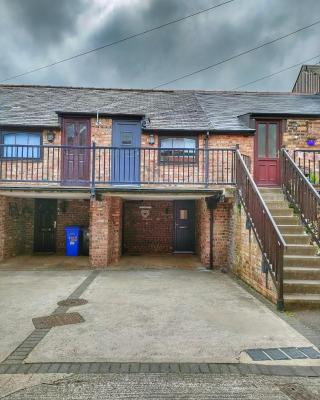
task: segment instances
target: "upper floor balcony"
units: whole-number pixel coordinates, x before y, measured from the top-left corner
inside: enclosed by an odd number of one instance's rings
[[[82,187],[95,188],[105,188],[117,186],[132,187],[169,187],[173,189],[181,187],[204,188],[219,185],[235,185],[235,148],[196,148],[192,149],[180,148],[169,148],[141,147],[133,148],[96,146],[93,142],[91,146],[35,145],[0,145],[0,187],[22,187],[31,189],[35,187],[72,188]]]

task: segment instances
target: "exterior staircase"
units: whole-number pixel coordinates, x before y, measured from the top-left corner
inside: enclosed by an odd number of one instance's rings
[[[290,208],[281,188],[271,188],[259,187],[260,192],[283,237],[287,247],[284,257],[283,267],[284,277],[284,301],[286,310],[290,310],[300,308],[320,308],[320,256],[317,255],[319,248],[312,244],[311,236],[306,233],[303,225],[300,221],[299,216],[294,214],[294,210]]]

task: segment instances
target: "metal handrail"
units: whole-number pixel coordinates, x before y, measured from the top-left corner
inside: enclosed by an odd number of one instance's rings
[[[320,246],[320,215],[318,215],[318,210],[320,210],[320,195],[304,174],[299,167],[294,161],[286,149],[282,149],[281,154],[282,160],[282,184],[285,194],[290,202],[296,207],[300,214],[302,222],[310,231],[312,238]]]
[[[272,216],[244,160],[238,148],[236,154],[237,165],[236,172],[236,186],[239,197],[248,218],[261,251],[263,259],[272,278],[277,290],[277,307],[280,311],[284,309],[283,287],[283,260],[286,244],[281,233]],[[252,196],[256,197],[256,201]]]

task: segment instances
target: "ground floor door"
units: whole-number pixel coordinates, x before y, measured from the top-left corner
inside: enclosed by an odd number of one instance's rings
[[[57,208],[57,201],[53,199],[36,199],[35,206],[35,217],[34,244],[34,251],[39,252],[54,252],[56,249],[56,230]]]
[[[140,178],[140,157],[141,125],[140,121],[129,121],[117,120],[113,121],[112,134],[112,152],[111,156],[112,160],[112,183],[122,185],[133,184],[139,184]]]
[[[256,125],[255,148],[255,158],[254,173],[256,185],[267,186],[277,186],[280,182],[280,148],[281,144],[280,129],[280,121],[259,121]]]
[[[179,200],[174,202],[174,221],[175,225],[174,234],[174,252],[189,253],[187,252],[193,253],[195,250],[195,202],[192,200]]]

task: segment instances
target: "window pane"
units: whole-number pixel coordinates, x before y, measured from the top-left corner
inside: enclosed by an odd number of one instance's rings
[[[79,126],[79,145],[81,146],[85,146],[87,143],[87,124],[80,123]]]
[[[188,210],[180,209],[180,220],[187,220],[188,218]]]
[[[15,144],[15,139],[16,135],[14,134],[4,134],[4,144],[10,145]]]
[[[185,139],[185,145],[184,147],[186,148],[195,149],[196,145],[196,140],[192,138],[193,139],[187,138],[189,139]]]
[[[268,156],[274,158],[278,157],[277,156],[277,146],[277,124],[269,124],[268,139]]]
[[[259,124],[258,127],[258,157],[266,157],[266,124]]]
[[[133,140],[131,132],[122,132],[121,135],[121,144],[124,145],[128,146],[132,145],[132,142]]]
[[[174,147],[172,145],[172,139],[168,138],[164,139],[161,139],[160,142],[161,146],[159,147],[166,148],[170,148]]]
[[[160,139],[160,147],[169,149],[172,148],[173,150],[161,150],[161,156],[163,156],[162,161],[166,155],[166,160],[178,162],[186,162],[195,161],[195,156],[196,140],[195,138],[174,137],[170,138],[166,138]]]
[[[75,132],[76,134],[75,124],[71,123],[69,124],[67,124],[66,131],[67,141],[67,145],[73,146],[72,145],[74,144]]]
[[[184,144],[185,144],[184,138],[174,138],[173,141],[173,147],[176,148],[184,148]]]
[[[5,133],[3,136],[3,143],[9,146],[4,148],[3,155],[4,157],[33,158],[40,158],[40,147],[31,147],[34,146],[40,146],[40,133],[17,133]]]

